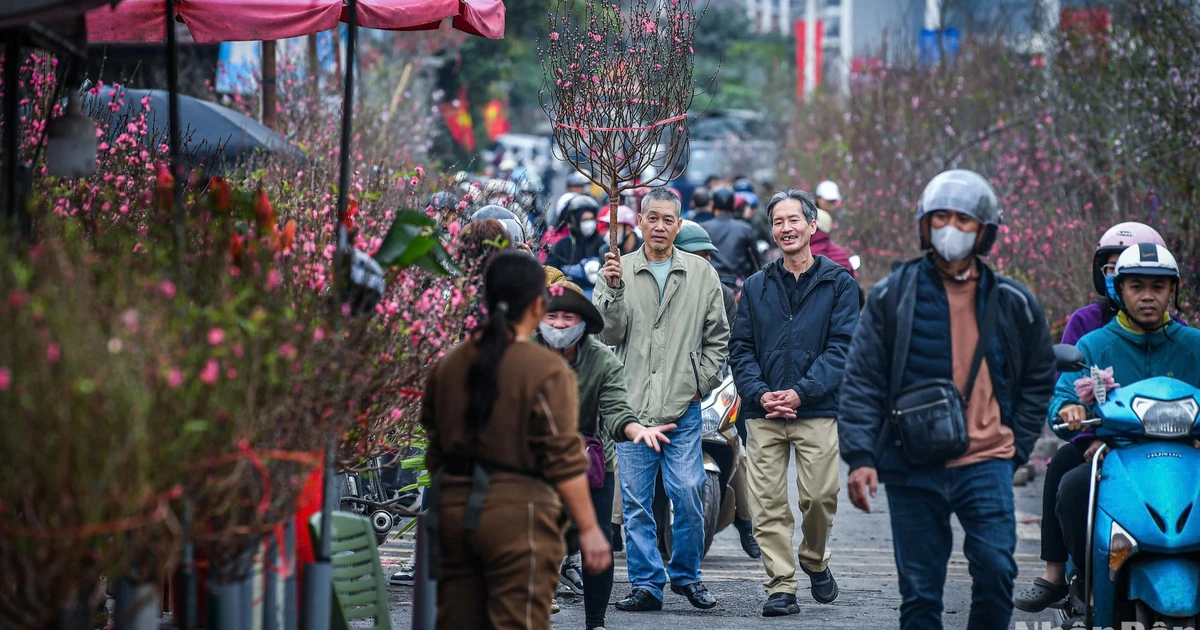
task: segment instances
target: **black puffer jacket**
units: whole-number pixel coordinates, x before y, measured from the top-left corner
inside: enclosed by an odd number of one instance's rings
[[[855,282],[845,269],[823,256],[816,255],[798,312],[794,312],[782,275],[789,273],[780,260],[773,261],[745,282],[730,342],[730,365],[743,403],[742,418],[764,418],[766,413],[761,404],[761,396],[770,391],[793,389],[801,400],[801,406],[796,410],[797,418],[829,418],[837,416],[840,397],[839,390],[848,346],[858,318],[858,296]]]
[[[894,438],[882,439],[881,431],[890,412],[889,385],[892,379],[892,352],[897,330],[913,330],[918,277],[933,263],[926,257],[906,262],[872,289],[849,350],[839,401],[839,431],[841,455],[851,468],[876,467],[884,483],[902,483],[913,473],[904,462]],[[1048,326],[1039,302],[1023,285],[997,274],[981,263],[981,291],[998,282],[997,308],[992,346],[1002,354],[999,379],[1007,386],[996,396],[1007,395],[1008,400],[1000,401],[1001,419],[1014,433],[1015,461],[1018,466],[1026,462],[1042,430],[1055,383],[1055,363]],[[989,366],[994,362],[994,355],[989,351]],[[896,305],[895,311],[888,312],[888,304]],[[894,290],[899,292],[889,300],[889,293]]]

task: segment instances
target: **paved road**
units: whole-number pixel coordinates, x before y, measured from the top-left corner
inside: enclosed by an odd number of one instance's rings
[[[770,619],[760,617],[761,607],[766,598],[761,586],[765,575],[760,561],[748,558],[741,549],[736,531],[731,527],[719,534],[702,567],[704,580],[720,604],[708,612],[693,609],[683,597],[667,592],[663,612],[631,614],[610,609],[607,619],[608,629],[635,630],[690,629],[719,630],[756,627],[860,628],[897,628],[900,600],[896,582],[886,498],[882,487],[870,514],[862,513],[849,504],[844,485],[846,471],[843,465],[839,511],[833,530],[831,567],[839,581],[840,597],[833,605],[817,605],[803,589],[799,595],[801,615]],[[1032,484],[1015,489],[1018,514],[1018,586],[1041,574],[1038,545],[1042,479],[1040,475]],[[947,630],[965,628],[970,601],[970,576],[961,550],[962,532],[955,521],[956,544],[946,584],[944,625]],[[391,586],[393,627],[399,630],[410,630],[412,588]],[[562,598],[562,611],[552,617],[554,629],[584,630],[582,598]],[[384,545],[385,570],[394,569],[410,554],[411,540]],[[618,554],[613,601],[622,597],[629,591],[624,554]],[[1032,629],[1049,617],[1016,612],[1014,630],[1022,628],[1021,621]],[[790,492],[795,506],[797,493],[793,483]],[[808,586],[802,575],[802,587]]]

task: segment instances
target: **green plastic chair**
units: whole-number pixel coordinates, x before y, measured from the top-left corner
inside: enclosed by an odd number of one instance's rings
[[[336,603],[331,612],[331,630],[351,630],[350,622],[356,622],[352,630],[391,630],[387,591],[375,534],[368,518],[345,512],[334,512],[332,516],[332,558],[333,586]],[[317,512],[310,520],[309,525],[314,547],[320,544],[321,513]],[[374,619],[374,625],[364,625],[361,620]]]

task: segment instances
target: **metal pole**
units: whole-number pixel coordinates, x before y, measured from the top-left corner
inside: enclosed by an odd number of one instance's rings
[[[332,594],[332,568],[330,562],[332,540],[331,521],[338,500],[334,468],[339,435],[333,434],[329,438],[326,448],[323,487],[323,500],[319,543],[315,547],[315,562],[306,567],[304,583],[304,612],[302,622],[304,630],[328,629]],[[347,209],[350,169],[350,141],[353,133],[352,126],[355,57],[357,28],[357,0],[347,0],[348,22],[341,136],[337,215],[337,248],[334,259],[333,293],[335,297],[334,329],[340,329],[342,320],[340,284],[344,256],[348,246],[347,230],[341,219]]]
[[[117,587],[115,600],[114,627],[118,630],[157,630],[159,624],[160,600],[161,590],[157,584],[151,583],[136,584],[127,578],[120,578],[117,582]]]
[[[174,230],[176,253],[176,271],[179,284],[183,285],[184,227],[185,218],[183,200],[184,173],[180,158],[180,130],[178,92],[178,45],[176,33],[176,21],[175,0],[165,0],[166,14],[166,41],[169,124],[169,148],[170,170],[174,178],[173,195],[175,205]]]
[[[296,579],[295,532],[295,519],[293,518],[288,521],[285,531],[285,540],[283,554],[287,571],[284,581],[283,603],[284,607],[283,616],[283,630],[298,630],[298,609]]]
[[[19,85],[21,63],[20,52],[20,36],[15,30],[10,32],[5,42],[3,71],[4,99],[3,163],[4,211],[8,229],[12,234],[16,234],[21,203],[18,178],[19,128]]]
[[[263,124],[272,129],[277,129],[277,97],[276,82],[277,78],[276,61],[276,44],[275,40],[261,41],[261,56],[262,78],[260,89],[261,93],[261,119]]]
[[[261,625],[262,630],[280,630],[281,624],[281,607],[278,592],[280,585],[280,577],[277,571],[280,561],[280,551],[276,542],[276,537],[272,535],[267,538],[267,545],[264,564],[265,568],[263,573],[264,591],[262,610],[263,610]]]
[[[182,630],[196,630],[198,618],[197,601],[198,597],[197,584],[195,572],[195,562],[194,547],[189,533],[192,519],[192,506],[191,501],[185,498],[181,526],[184,533],[184,538],[181,554],[181,562],[178,611],[173,610],[173,614],[179,614],[182,621],[181,626]]]
[[[415,569],[413,593],[413,611],[411,625],[412,630],[435,630],[437,614],[437,586],[430,574],[428,544],[426,538],[425,513],[417,516],[415,556]]]

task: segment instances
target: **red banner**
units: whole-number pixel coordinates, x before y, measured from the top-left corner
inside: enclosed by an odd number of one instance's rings
[[[473,124],[466,95],[466,85],[459,89],[458,95],[455,100],[449,103],[442,103],[439,107],[440,111],[444,118],[452,138],[461,146],[468,151],[473,151],[475,147]]]
[[[796,91],[798,100],[802,100],[806,92],[805,70],[806,60],[806,25],[805,20],[796,20],[794,24],[794,31],[796,43],[796,70],[797,74]],[[814,90],[820,86],[823,72],[822,66],[823,42],[823,21],[817,20],[814,26],[814,69],[813,78],[814,84],[810,87]]]
[[[498,99],[493,99],[483,108],[483,113],[486,131],[489,140],[495,140],[500,136],[507,133],[511,130],[511,125],[508,119],[506,107],[504,103]]]

